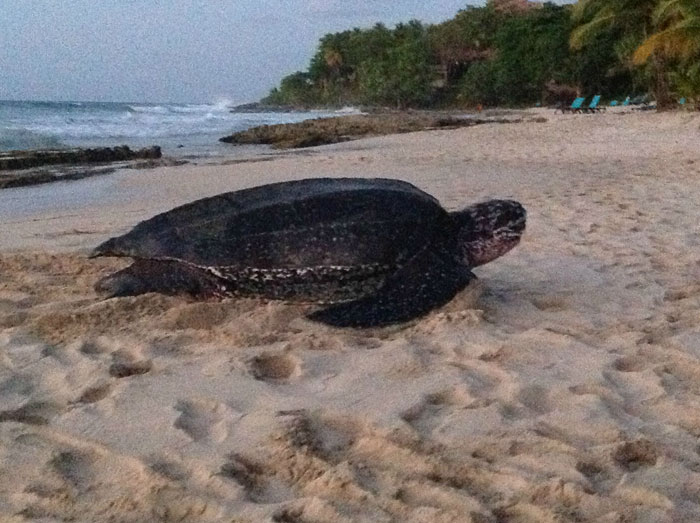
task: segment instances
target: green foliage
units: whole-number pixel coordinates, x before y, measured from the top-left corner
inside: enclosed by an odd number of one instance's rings
[[[359,103],[360,91],[358,74],[364,63],[370,57],[383,56],[393,43],[393,32],[381,24],[376,24],[373,28],[366,30],[355,29],[338,33],[325,35],[320,41],[318,50],[311,60],[309,68],[309,77],[317,88],[319,101],[324,104],[330,104]]]
[[[625,43],[620,40],[619,31],[611,29],[601,32],[584,47],[576,51],[572,50],[571,63],[573,78],[572,84],[578,85],[582,93],[596,93],[612,98],[624,97],[644,89],[636,86],[646,84],[641,72],[630,69],[621,57],[627,57],[631,54],[624,47]]]
[[[283,78],[278,89],[276,88],[272,89],[268,96],[262,100],[263,103],[272,104],[286,104],[298,106],[314,105],[316,97],[314,86],[308,74],[303,72],[296,72]]]
[[[512,15],[503,20],[492,39],[496,52],[491,60],[472,65],[461,80],[460,99],[468,104],[501,105],[530,104],[540,100],[546,84],[551,81],[561,84],[575,83],[578,71],[576,61],[572,58],[568,43],[571,25],[569,8],[548,4],[539,9],[534,9],[524,14]]]
[[[370,58],[364,61],[360,69],[360,89],[363,101],[370,103],[384,105],[395,105],[400,108],[411,106],[419,106],[425,104],[430,93],[432,77],[432,68],[429,61],[429,54],[424,44],[419,41],[407,41],[388,50],[385,55],[377,58]]]
[[[696,61],[681,68],[672,74],[671,78],[674,91],[680,97],[685,97],[694,101],[697,108],[700,108],[700,61]]]
[[[577,90],[586,95],[597,94],[617,97],[652,90],[668,100],[669,86],[688,97],[700,94],[696,88],[700,57],[700,0],[579,0],[576,4],[561,6],[549,3],[530,9],[502,11],[488,1],[485,7],[467,7],[445,22],[427,26],[415,20],[389,28],[381,24],[365,29],[356,28],[323,36],[307,70],[289,75],[263,101],[268,103],[304,106],[367,104],[401,107],[418,107],[434,105],[524,105],[543,100],[546,93],[561,96]],[[633,62],[641,60],[640,48],[655,58],[643,67]]]
[[[497,68],[499,72],[496,85],[503,101],[533,102],[538,100],[544,84],[550,79],[561,82],[568,82],[572,78],[570,65],[568,40],[569,34],[569,14],[566,8],[547,3],[543,8],[531,11],[527,15],[510,17],[498,32],[496,38],[499,52],[496,60]]]
[[[393,32],[391,45],[382,52],[366,58],[359,67],[358,74],[361,98],[366,103],[385,105],[394,105],[399,108],[424,105],[430,93],[433,74],[428,47],[426,41],[426,31],[419,22],[413,21],[406,25],[399,24]]]
[[[498,78],[498,71],[493,62],[483,61],[471,65],[460,81],[458,100],[466,105],[473,106],[479,104],[495,106],[501,103],[501,96],[498,89],[500,82]]]
[[[443,72],[445,81],[450,82],[456,81],[468,69],[471,64],[486,60],[493,55],[494,47],[494,35],[505,16],[495,10],[490,6],[482,8],[469,7],[458,12],[454,19],[428,27],[428,43],[431,54]]]
[[[696,99],[700,96],[700,49],[700,2],[696,0],[660,0],[652,16],[652,22],[655,32],[649,36],[635,50],[633,59],[636,64],[643,64],[655,57],[654,63],[658,63],[658,57],[662,57],[671,66],[669,74],[671,89],[677,96]]]

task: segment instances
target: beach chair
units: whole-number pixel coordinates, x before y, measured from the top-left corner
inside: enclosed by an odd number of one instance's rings
[[[569,112],[580,112],[582,109],[582,105],[585,99],[585,97],[578,97],[572,102],[571,106],[567,107],[562,107],[561,109],[562,113]]]
[[[604,109],[603,107],[599,107],[598,105],[600,101],[601,97],[601,95],[595,95],[591,101],[588,107],[584,109],[583,108],[584,112],[589,113],[599,112]]]
[[[611,106],[609,107],[616,107],[618,105],[618,101],[616,100],[612,100],[609,105]]]
[[[630,102],[630,97],[628,96],[621,105],[624,106],[629,106]]]
[[[686,101],[687,101],[685,97],[682,98],[678,101],[679,105],[683,106],[684,104],[685,106]]]

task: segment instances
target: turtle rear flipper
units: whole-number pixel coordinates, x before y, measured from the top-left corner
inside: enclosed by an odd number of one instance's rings
[[[437,248],[433,245],[427,245],[416,256],[389,278],[386,282],[376,293],[357,300],[333,305],[307,315],[312,320],[339,327],[378,327],[407,321],[419,317],[448,302],[471,281],[477,277],[468,268],[454,261],[454,256],[446,249]]]
[[[98,281],[95,285],[95,290],[107,298],[139,295],[150,292],[158,292],[170,295],[179,295],[183,294],[198,298],[222,297],[226,295],[224,283],[216,277],[197,267],[171,260],[160,260],[138,259],[131,265]]]

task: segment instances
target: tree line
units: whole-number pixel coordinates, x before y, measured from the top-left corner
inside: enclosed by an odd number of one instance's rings
[[[399,107],[513,106],[560,101],[578,94],[601,94],[608,99],[647,94],[654,97],[659,108],[672,107],[679,98],[700,100],[700,0],[581,0],[571,5],[539,4],[508,0],[489,0],[484,7],[468,6],[451,19],[439,24],[426,24],[413,20],[389,28],[379,23],[368,29],[356,28],[323,36],[307,69],[287,76],[261,102],[268,104],[283,104],[306,107],[310,106],[375,105]]]

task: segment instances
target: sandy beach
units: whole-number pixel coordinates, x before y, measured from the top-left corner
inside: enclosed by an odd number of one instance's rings
[[[0,191],[0,521],[425,522],[700,522],[700,114],[609,111],[594,115],[558,115],[542,110],[547,122],[492,125],[385,136],[295,151],[266,153],[223,165],[165,167]],[[87,259],[90,248],[155,214],[205,196],[271,182],[324,176],[400,178],[436,196],[450,211],[490,197],[518,199],[528,210],[528,229],[521,245],[504,257],[475,271],[479,278],[447,306],[406,325],[365,331],[332,329],[304,319],[309,306],[246,300],[199,302],[157,295],[102,300],[91,289],[96,279],[127,264],[124,260]]]

